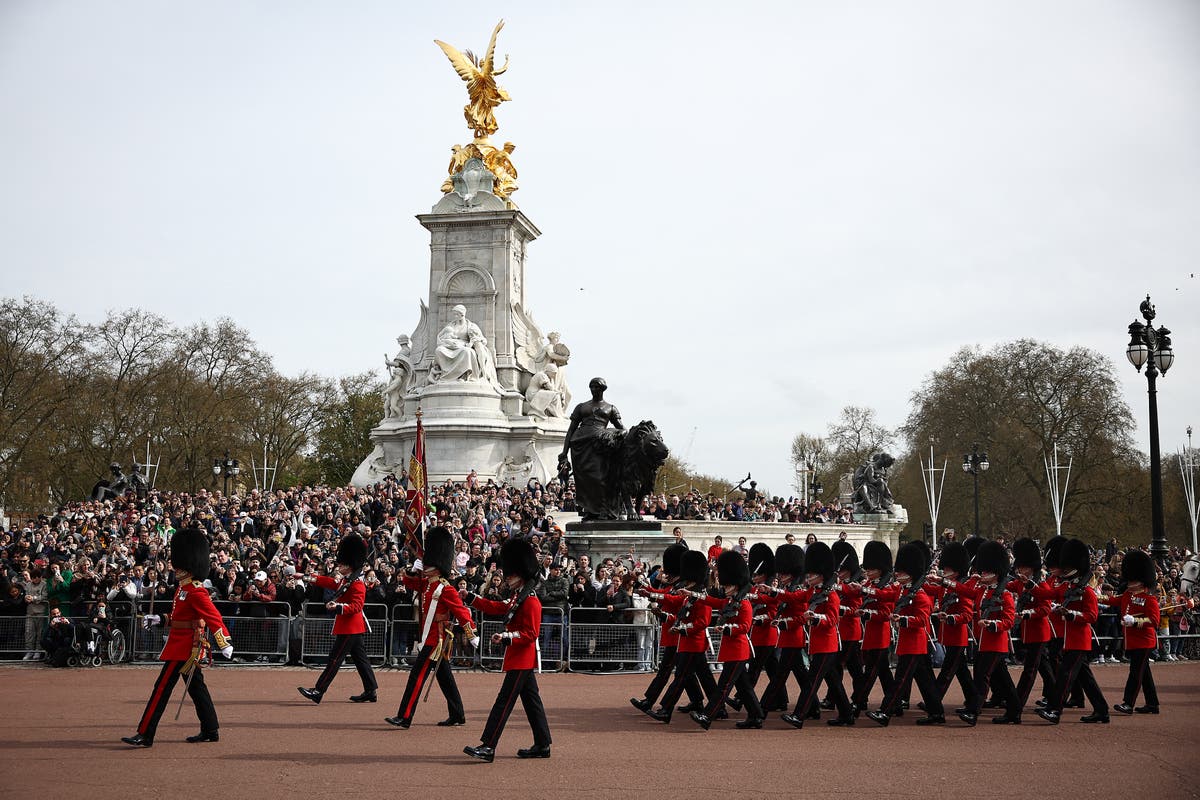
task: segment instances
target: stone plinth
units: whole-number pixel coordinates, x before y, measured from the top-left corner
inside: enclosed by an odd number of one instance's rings
[[[652,563],[660,562],[662,551],[674,540],[669,531],[663,531],[663,524],[655,520],[619,520],[615,521],[589,521],[571,522],[566,525],[566,537],[570,556],[577,559],[579,555],[586,554],[590,555],[594,564],[606,557],[626,559],[631,552],[636,556],[640,554]]]

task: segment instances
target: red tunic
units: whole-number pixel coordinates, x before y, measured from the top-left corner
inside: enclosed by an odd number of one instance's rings
[[[1022,580],[1013,580],[1008,583],[1007,588],[1024,608],[1018,612],[1021,620],[1020,625],[1021,641],[1026,644],[1043,643],[1049,641],[1051,634],[1049,622],[1050,599],[1045,592],[1039,592],[1039,588],[1046,584],[1040,583],[1028,588]]]
[[[1079,597],[1066,605],[1066,610],[1076,611],[1080,612],[1079,616],[1073,619],[1068,618],[1062,613],[1063,609],[1052,612],[1057,619],[1065,621],[1064,649],[1088,651],[1092,650],[1092,625],[1098,620],[1098,602],[1096,593],[1091,586],[1084,586]],[[1072,581],[1066,581],[1059,584],[1056,589],[1056,602],[1063,604],[1067,595],[1074,585]]]
[[[970,627],[973,623],[974,603],[972,596],[963,596],[939,584],[925,585],[924,589],[934,602],[934,614],[945,613],[946,617],[939,620],[937,629],[938,641],[948,647],[968,647]]]
[[[1119,619],[1129,614],[1137,621],[1134,626],[1123,626],[1125,650],[1156,649],[1158,645],[1157,632],[1161,619],[1160,605],[1157,596],[1148,592],[1143,589],[1135,593],[1127,591],[1119,595],[1103,598],[1104,603],[1117,606]]]
[[[780,632],[777,646],[785,648],[804,648],[807,640],[803,614],[807,607],[807,599],[803,596],[806,589],[793,592],[781,591],[775,596],[778,603],[776,607],[776,619]]]
[[[811,655],[835,653],[840,650],[838,631],[840,601],[836,591],[830,591],[827,597],[814,605],[812,601],[817,592],[809,587],[800,592],[803,600],[809,604],[808,610],[817,616],[809,622],[809,651]]]
[[[837,589],[840,600],[840,609],[839,634],[843,642],[857,642],[863,640],[863,628],[861,618],[856,612],[862,606],[863,598],[861,592],[851,588],[854,584],[839,584]]]
[[[663,648],[678,647],[679,634],[672,630],[675,618],[673,614],[666,614],[667,619],[662,620],[659,634],[660,644]],[[653,589],[646,589],[641,593],[662,606],[662,602],[663,598],[669,595],[669,591]]]
[[[542,612],[542,606],[536,595],[531,593],[519,606],[511,621],[506,624],[505,631],[513,633],[506,650],[503,662],[503,671],[535,669],[538,665],[538,652],[537,648]],[[471,605],[484,613],[496,616],[506,616],[509,612],[512,601],[497,601],[476,597]]]
[[[362,612],[365,599],[365,585],[361,579],[355,579],[335,602],[340,604],[332,631],[334,635],[361,634],[367,632],[367,624]],[[322,589],[337,590],[343,586],[344,579],[336,579],[326,576],[315,576],[314,583]]]
[[[163,615],[163,624],[169,628],[168,639],[158,659],[165,661],[185,661],[190,658],[193,647],[194,627],[175,627],[172,623],[192,622],[202,619],[213,636],[219,650],[228,644],[229,634],[222,617],[213,604],[207,589],[200,582],[190,579],[178,586],[171,612]]]
[[[862,650],[885,650],[891,647],[891,625],[890,616],[893,612],[895,603],[900,596],[901,588],[895,583],[882,587],[877,587],[868,582],[861,585],[862,600],[859,611],[865,612],[866,620]]]
[[[760,594],[752,592],[749,598],[755,606],[762,606],[762,609],[756,612],[752,622],[750,641],[754,648],[777,646],[779,641],[779,628],[770,623],[776,618],[780,601],[778,596],[764,592]]]
[[[709,607],[694,599],[687,613],[679,619],[677,624],[690,625],[685,632],[679,635],[677,648],[680,653],[690,653],[704,652],[708,646],[707,629],[711,616]],[[678,616],[686,600],[690,598],[677,594],[663,596],[661,603],[663,609]]]
[[[401,575],[404,586],[422,593],[420,619],[423,626],[433,601],[433,596],[439,585],[444,586],[438,598],[435,610],[434,622],[429,627],[429,632],[423,644],[427,646],[436,647],[441,639],[443,627],[453,616],[472,636],[474,632],[470,612],[463,604],[457,591],[447,582],[441,579],[431,581],[422,576],[412,576],[406,573]]]
[[[919,588],[914,591],[910,588],[902,589],[901,599],[910,598],[909,602],[902,607],[898,601],[893,613],[897,616],[898,633],[897,655],[925,655],[928,651],[929,625],[933,604],[931,596]]]
[[[721,643],[718,653],[718,662],[739,662],[750,659],[750,646],[748,635],[751,627],[752,615],[751,604],[748,599],[741,599],[735,615],[727,623],[730,627],[722,631]],[[735,600],[731,598],[714,598],[706,595],[696,603],[706,605],[713,611],[719,611],[724,609]]]
[[[1009,632],[1015,620],[1015,603],[1012,593],[1000,586],[990,588],[981,586],[983,592],[978,608],[977,640],[980,652],[1000,652],[1007,653],[1010,649]],[[984,620],[991,620],[997,623],[994,627],[982,624]]]

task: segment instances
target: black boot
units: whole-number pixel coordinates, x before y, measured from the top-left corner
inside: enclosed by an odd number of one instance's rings
[[[711,724],[711,720],[707,716],[700,712],[693,711],[689,713],[690,718],[704,729],[709,731]]]
[[[460,718],[450,717],[435,724],[440,727],[456,727],[465,725],[465,718]]]
[[[351,702],[360,703],[370,702],[372,703],[377,702],[376,690],[364,690],[361,694],[352,696],[349,698]]]
[[[216,731],[206,732],[202,730],[199,734],[187,737],[185,741],[189,743],[211,742],[215,742],[219,741],[219,733]]]
[[[1105,712],[1095,711],[1092,714],[1081,717],[1079,722],[1086,723],[1093,723],[1108,724],[1110,720],[1109,714]]]
[[[131,737],[122,737],[121,741],[132,746],[143,747],[150,748],[153,744],[153,737],[145,735],[139,733]]]
[[[550,758],[551,754],[551,750],[549,745],[536,745],[525,749],[519,749],[516,756],[523,759],[536,758]]]
[[[735,727],[739,729],[761,729],[763,726],[763,718],[748,717],[748,718],[735,724]]]
[[[976,726],[977,719],[977,715],[966,710],[959,710],[955,713],[960,719],[972,727]]]
[[[665,724],[669,724],[671,720],[671,713],[668,711],[661,708],[657,711],[653,711],[647,712],[650,717]]]
[[[298,692],[303,696],[316,704],[320,703],[323,696],[322,692],[314,688],[297,687]]]
[[[1159,714],[1159,707],[1156,705],[1144,705],[1135,709],[1135,712],[1139,714],[1152,714],[1156,715]]]
[[[1055,725],[1059,724],[1061,718],[1059,712],[1044,708],[1038,708],[1035,713],[1041,718]]]
[[[1134,709],[1131,704],[1125,703],[1121,703],[1113,706],[1113,710],[1119,713],[1127,715],[1131,715],[1134,713]]]
[[[630,703],[636,708],[644,713],[649,712],[652,707],[652,703],[648,699],[630,698]]]
[[[468,755],[479,760],[484,761],[489,763],[493,762],[495,755],[494,749],[481,744],[473,747],[469,746],[464,748],[463,752]]]
[[[398,716],[392,717],[385,717],[385,722],[391,725],[405,729],[409,728],[411,724],[411,719],[406,719]]]
[[[781,716],[782,721],[798,729],[802,729],[804,724],[804,720],[792,714],[785,714]]]
[[[867,717],[883,727],[887,727],[890,721],[890,718],[888,714],[882,711],[867,711]]]
[[[930,714],[926,716],[916,719],[914,724],[921,726],[941,725],[945,724],[945,716],[941,714]]]

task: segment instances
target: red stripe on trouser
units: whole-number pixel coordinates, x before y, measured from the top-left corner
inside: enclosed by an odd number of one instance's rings
[[[403,718],[410,719],[414,711],[414,706],[418,699],[425,680],[427,677],[431,662],[427,657],[418,674],[417,680],[412,694],[402,716]]]
[[[487,745],[494,749],[503,728],[514,707],[516,699],[523,688],[527,676],[523,675],[514,682],[513,689],[505,706],[504,712],[499,720],[491,740]]]
[[[329,658],[327,666],[320,677],[317,683],[317,689],[323,693],[326,691],[331,684],[345,657],[349,642],[349,636],[338,636],[340,640],[334,653]]]
[[[184,662],[172,661],[169,668],[161,672],[150,701],[147,706],[138,727],[138,733],[146,734],[148,723],[160,701],[165,702],[161,695],[173,677],[172,673],[177,672]]]

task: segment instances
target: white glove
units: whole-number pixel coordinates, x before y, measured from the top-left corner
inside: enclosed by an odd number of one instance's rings
[[[1125,614],[1122,619],[1123,624],[1127,627],[1135,625],[1135,618],[1129,614]]]
[[[1066,618],[1073,620],[1080,618],[1082,616],[1082,612],[1075,610],[1068,610],[1064,612]]]
[[[1057,613],[1062,611],[1063,607],[1060,603],[1051,603],[1051,611]]]
[[[1021,616],[1025,618],[1032,617],[1035,612],[1034,609],[1026,609],[1021,611]]]
[[[220,650],[221,655],[227,659],[231,659],[233,652],[233,648],[232,644],[228,644]]]
[[[414,561],[412,565],[412,569],[414,572],[418,572],[422,571],[424,567],[422,560],[418,558]]]
[[[150,629],[152,627],[158,627],[161,623],[161,616],[156,614],[145,615],[142,620],[142,628],[146,630]]]
[[[477,636],[469,639],[468,641],[470,645],[474,648],[478,648],[480,644],[481,639]]]

